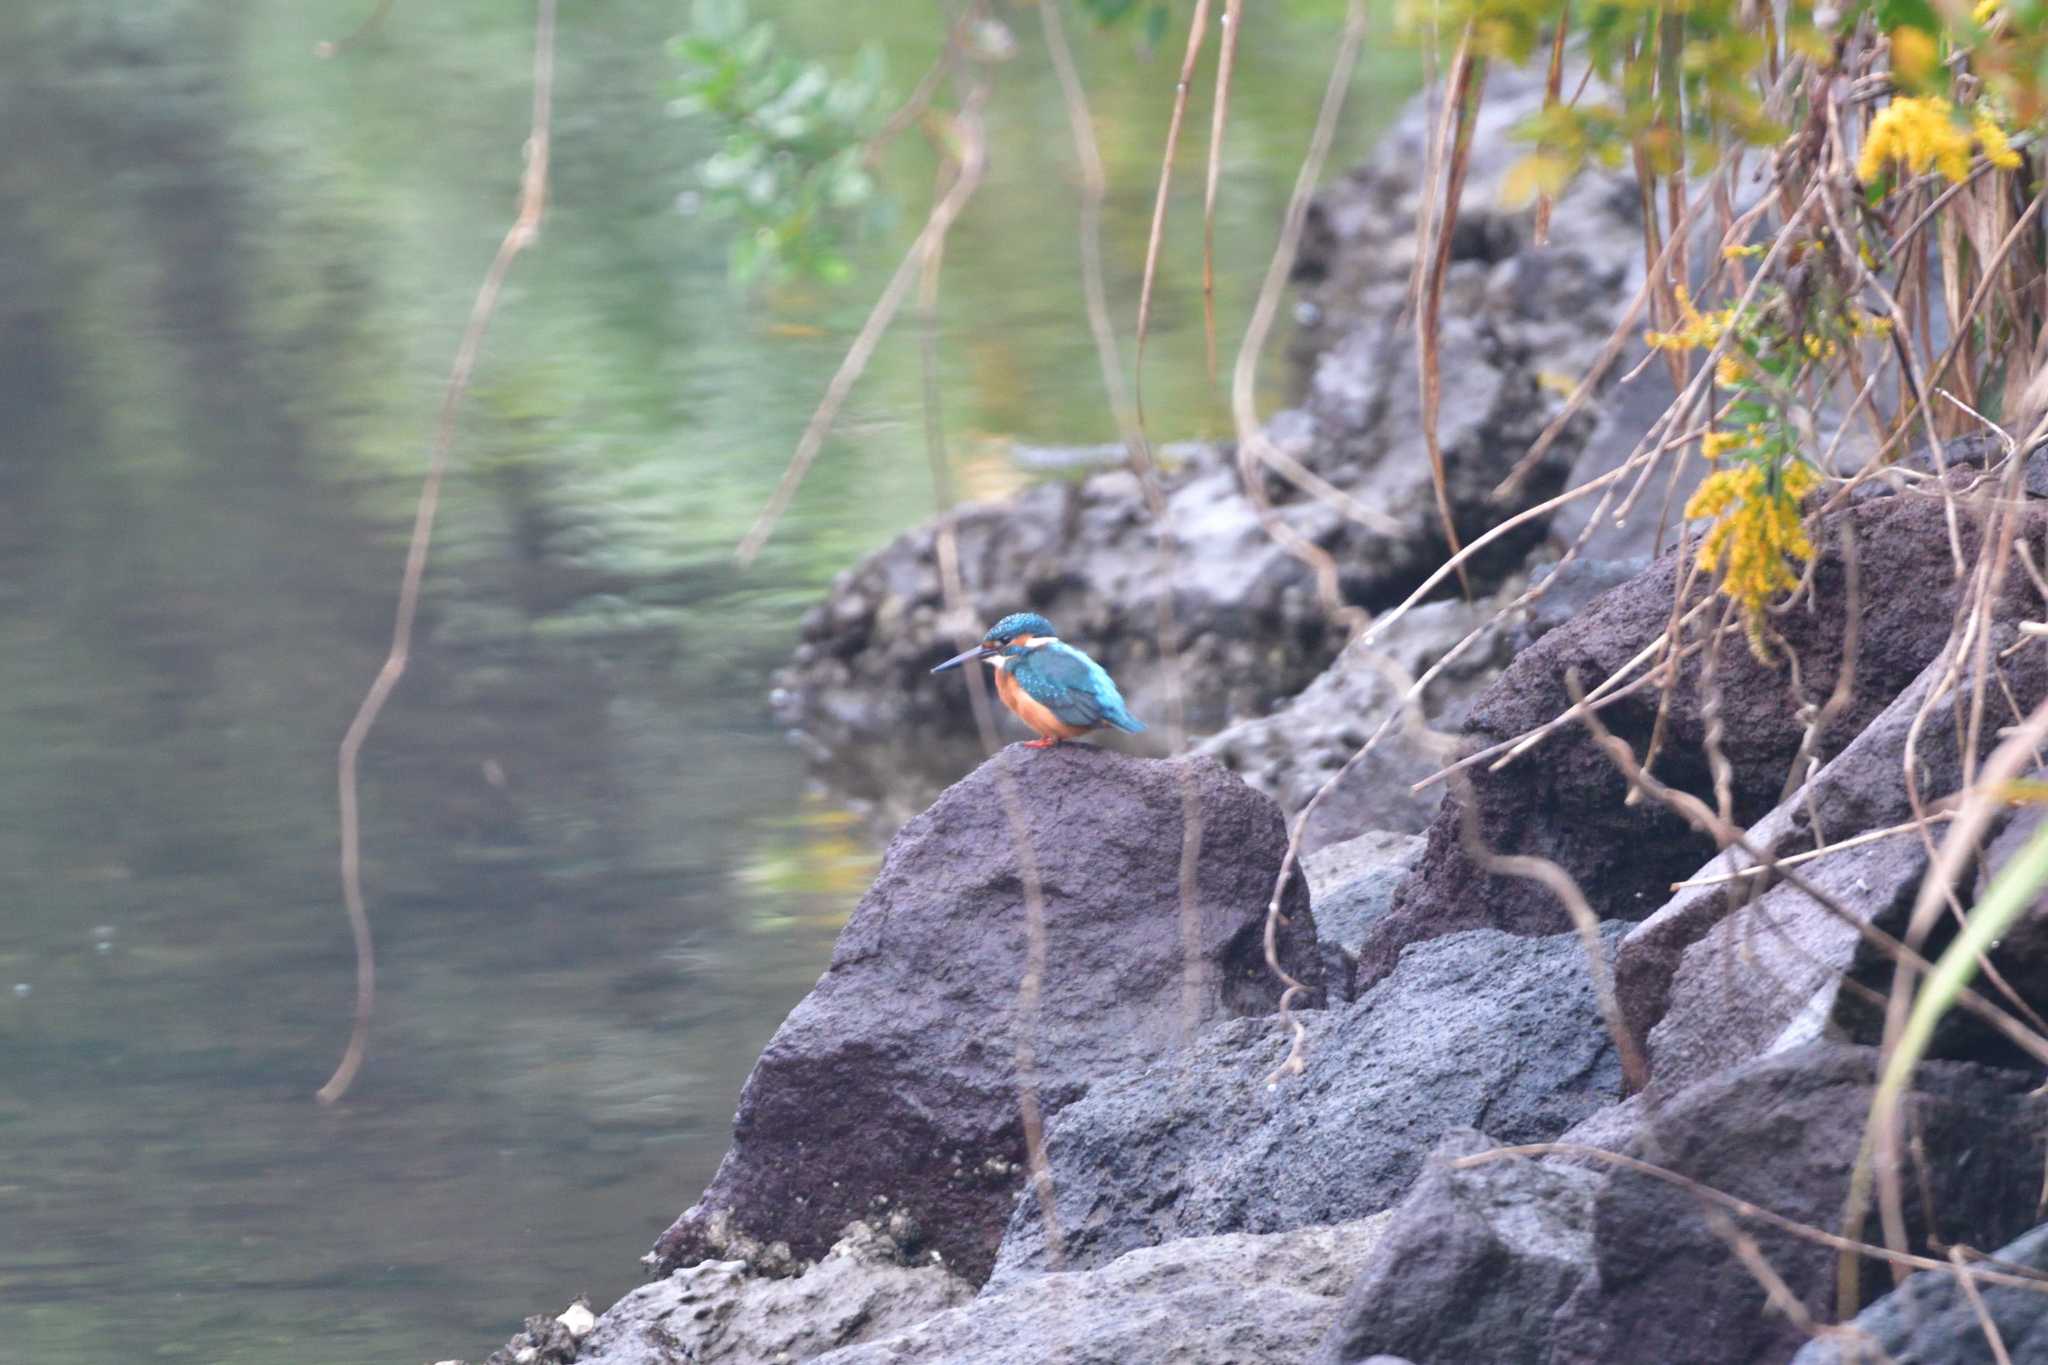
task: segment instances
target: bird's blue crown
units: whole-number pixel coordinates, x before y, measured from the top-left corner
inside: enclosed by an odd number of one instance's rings
[[[995,643],[1006,643],[1019,636],[1053,637],[1057,633],[1051,622],[1041,615],[1029,611],[1009,614],[996,622],[985,634],[984,640]]]

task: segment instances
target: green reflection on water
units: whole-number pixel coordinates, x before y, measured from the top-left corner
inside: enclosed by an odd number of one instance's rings
[[[729,287],[720,229],[676,213],[702,134],[663,115],[675,2],[564,7],[550,217],[513,277],[464,415],[414,665],[365,756],[366,874],[380,941],[382,995],[371,1067],[342,1109],[310,1103],[340,1044],[353,981],[333,877],[333,745],[379,659],[426,438],[471,294],[512,208],[528,101],[529,11],[479,0],[400,5],[380,35],[333,63],[309,52],[358,21],[368,1],[24,0],[0,8],[0,242],[0,752],[0,1358],[331,1363],[480,1356],[527,1312],[629,1288],[639,1253],[712,1172],[740,1082],[770,1030],[816,974],[872,863],[766,717],[765,679],[828,576],[931,509],[915,341],[885,343],[779,536],[751,573],[729,558],[921,211],[931,154],[907,139],[884,166],[907,208],[895,235],[869,245],[853,288],[743,295]],[[1009,443],[1097,442],[1111,435],[1079,302],[1070,142],[1028,6],[990,114],[995,165],[948,250],[941,382],[957,477],[977,497],[1018,485]],[[1319,93],[1329,25],[1270,12],[1245,36],[1218,237],[1224,355],[1242,326]],[[1119,318],[1131,316],[1172,65],[1140,62],[1122,37],[1082,45],[1113,185],[1103,243]],[[1222,435],[1228,422],[1201,364],[1198,143],[1189,144],[1146,384],[1160,439]],[[833,54],[878,37],[902,91],[930,60],[938,25],[924,6],[830,6],[766,4],[792,45]],[[1371,74],[1339,156],[1356,156],[1407,76],[1392,55]]]

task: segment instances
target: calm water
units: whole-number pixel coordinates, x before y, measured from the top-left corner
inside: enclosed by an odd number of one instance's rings
[[[343,1106],[312,1103],[344,1040],[353,962],[335,878],[333,747],[384,650],[406,528],[435,404],[471,294],[511,210],[527,113],[530,7],[490,0],[400,4],[378,38],[330,63],[310,51],[355,24],[371,0],[7,0],[0,21],[0,839],[0,1360],[62,1365],[140,1360],[354,1365],[483,1354],[523,1316],[587,1290],[602,1304],[637,1281],[637,1256],[712,1172],[742,1077],[777,1021],[814,977],[874,858],[771,726],[762,693],[803,609],[837,568],[931,510],[915,343],[888,342],[777,541],[749,573],[728,557],[920,212],[931,154],[908,139],[886,165],[906,220],[843,289],[733,290],[720,229],[676,212],[707,135],[664,116],[677,0],[563,6],[551,212],[539,248],[519,263],[464,417],[413,668],[365,754],[366,867],[383,987],[370,1065]],[[949,251],[941,383],[956,473],[971,494],[999,493],[1028,477],[1012,447],[1109,436],[1077,288],[1069,140],[1029,6],[993,106],[994,171]],[[1246,37],[1219,240],[1226,356],[1262,268],[1332,47],[1328,20],[1270,13]],[[1172,65],[1076,26],[1114,184],[1105,237],[1119,318],[1130,318]],[[1220,434],[1224,410],[1202,373],[1194,197],[1184,197],[1148,383],[1162,438]],[[930,60],[937,23],[925,5],[825,6],[771,5],[791,46],[831,58],[879,36],[901,93]],[[1340,156],[1359,155],[1405,78],[1394,54],[1366,74]]]

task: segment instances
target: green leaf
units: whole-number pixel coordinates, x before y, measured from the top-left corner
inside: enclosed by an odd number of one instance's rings
[[[1915,27],[1932,36],[1941,33],[1944,27],[1929,0],[1880,0],[1876,7],[1876,11],[1879,27],[1886,32],[1901,26]]]

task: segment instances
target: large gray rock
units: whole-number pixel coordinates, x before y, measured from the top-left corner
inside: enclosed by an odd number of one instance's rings
[[[1942,505],[1933,499],[1887,498],[1846,509],[1817,530],[1814,598],[1823,607],[1774,617],[1774,626],[1800,663],[1797,688],[1783,662],[1762,662],[1734,639],[1721,649],[1718,682],[1725,714],[1741,719],[1724,734],[1723,750],[1733,769],[1734,820],[1750,827],[1779,806],[1809,718],[1827,700],[1841,671],[1846,614],[1847,575],[1840,546],[1844,525],[1857,537],[1861,572],[1860,645],[1847,702],[1819,737],[1818,758],[1835,756],[1918,678],[1947,642],[1958,598]],[[1470,772],[1479,835],[1493,852],[1548,857],[1570,873],[1602,917],[1644,919],[1669,901],[1672,888],[1716,854],[1711,842],[1658,802],[1626,803],[1626,780],[1584,727],[1569,725],[1500,771],[1484,764]],[[1516,657],[1499,681],[1474,703],[1464,730],[1474,747],[1522,735],[1564,714],[1571,705],[1566,676],[1575,669],[1589,690],[1659,637],[1671,620],[1676,566],[1670,555]],[[1432,825],[1424,860],[1361,951],[1357,983],[1369,986],[1410,942],[1483,924],[1528,934],[1559,932],[1569,921],[1553,894],[1534,881],[1484,873],[1463,846],[1460,798],[1451,796]],[[1656,769],[1662,781],[1713,802],[1713,784],[1705,747],[1706,695],[1696,654],[1671,692]],[[1649,687],[1602,709],[1602,722],[1641,755],[1660,726],[1660,691]],[[2024,574],[2010,577],[1996,610],[2008,622],[2040,610]],[[1869,805],[1889,808],[1903,780],[1897,768],[1874,776]],[[1823,831],[1832,839],[1872,827],[1846,812]],[[1960,531],[1966,555],[1974,555],[1981,528],[1965,517]],[[2030,512],[2022,534],[2037,536],[2048,526],[2048,508]],[[1662,1014],[1659,1007],[1635,1014],[1645,1031]],[[2039,649],[2013,663],[2037,668]]]
[[[705,1261],[629,1292],[599,1317],[576,1360],[582,1365],[759,1365],[763,1362],[809,1360],[828,1351],[879,1337],[916,1323],[972,1299],[974,1289],[934,1263],[904,1265],[892,1240],[862,1224],[853,1224],[822,1260],[797,1277],[776,1279],[753,1276],[742,1262]]]
[[[1414,833],[1426,829],[1443,797],[1440,786],[1416,793],[1410,787],[1443,767],[1455,743],[1448,735],[1411,736],[1397,715],[1401,690],[1354,645],[1298,695],[1266,717],[1240,721],[1198,746],[1277,801],[1291,822],[1391,714],[1396,724],[1318,805],[1303,835],[1303,849],[1311,851],[1373,829]],[[1423,718],[1432,725],[1456,724],[1472,698],[1493,681],[1508,659],[1507,630],[1491,624],[1520,587],[1513,582],[1503,592],[1469,604],[1461,599],[1424,604],[1393,625],[1373,649],[1410,679],[1418,678],[1476,630],[1482,634],[1458,656],[1419,698]]]
[[[1609,1173],[1595,1201],[1595,1276],[1584,1281],[1555,1318],[1549,1360],[1558,1365],[1606,1365],[1623,1360],[1679,1365],[1775,1365],[1791,1358],[1806,1336],[1787,1319],[1767,1310],[1765,1291],[1704,1215],[1698,1195],[1666,1181],[1622,1168]],[[1722,1073],[1679,1094],[1647,1118],[1626,1153],[1800,1223],[1837,1230],[1870,1104],[1876,1069],[1876,1050],[1843,1044],[1815,1044]],[[2030,1094],[2033,1076],[1950,1061],[1920,1066],[1909,1102],[1909,1123],[1924,1152],[1925,1200],[1916,1192],[1905,1201],[1912,1250],[1926,1254],[1929,1237],[1978,1247],[2003,1244],[2033,1224],[2040,1185],[2048,1104]],[[1731,1214],[1735,1224],[1817,1321],[1833,1317],[1836,1253],[1825,1246]],[[1866,1301],[1892,1287],[1886,1268],[1868,1261],[1861,1290]]]
[[[1306,1072],[1270,1087],[1263,1080],[1286,1055],[1287,1037],[1269,1021],[1237,1021],[1208,1031],[1193,1051],[1098,1084],[1053,1124],[1048,1143],[1063,1266],[1097,1266],[1131,1249],[1184,1237],[1238,1231],[1268,1232],[1362,1217],[1398,1201],[1444,1132],[1482,1123],[1505,1142],[1545,1141],[1617,1096],[1620,1067],[1597,1012],[1582,947],[1574,935],[1532,940],[1479,930],[1418,946],[1380,986],[1348,1007],[1307,1015]],[[1053,1255],[1037,1199],[1020,1199],[1002,1245],[995,1282],[1004,1285],[1053,1267]]]
[[[900,819],[946,777],[972,763],[971,719],[961,684],[925,672],[969,633],[1011,610],[1038,609],[1115,673],[1141,718],[1161,715],[1165,693],[1156,635],[1163,598],[1170,603],[1192,731],[1206,735],[1300,691],[1334,658],[1343,642],[1318,604],[1309,572],[1262,527],[1232,462],[1215,449],[1188,451],[1164,476],[1168,527],[1178,548],[1176,573],[1162,575],[1153,524],[1132,474],[1113,471],[955,510],[966,615],[947,615],[930,524],[906,534],[847,573],[806,619],[797,653],[777,679],[776,710],[840,786]],[[1454,518],[1465,541],[1556,492],[1596,422],[1592,411],[1573,424],[1514,497],[1495,499],[1494,489],[1564,403],[1555,377],[1582,372],[1631,301],[1642,274],[1637,198],[1619,173],[1582,175],[1557,205],[1553,246],[1530,247],[1531,214],[1498,208],[1500,184],[1521,153],[1504,133],[1543,104],[1541,76],[1502,70],[1490,80],[1443,295],[1441,436]],[[1431,110],[1413,103],[1370,162],[1321,195],[1299,269],[1311,355],[1301,405],[1269,424],[1274,443],[1378,515],[1366,526],[1275,477],[1268,488],[1281,521],[1337,558],[1347,598],[1375,609],[1400,599],[1441,563],[1447,550],[1428,471],[1407,292]],[[1539,517],[1480,556],[1470,569],[1481,590],[1517,568],[1546,530]],[[893,741],[912,729],[930,738],[910,757]]]
[[[1654,1086],[1660,1094],[1680,1089],[1739,1063],[1824,1037],[1841,984],[1854,962],[1861,939],[1855,924],[1845,921],[1787,882],[1727,915],[1685,951],[1660,1020],[1647,1037]],[[1897,933],[1915,898],[1929,861],[1919,834],[1905,833],[1834,854],[1802,867],[1803,879],[1862,921]]]
[[[844,928],[824,975],[772,1038],[743,1090],[731,1147],[705,1194],[662,1237],[652,1258],[663,1271],[701,1259],[750,1259],[782,1242],[797,1259],[822,1255],[846,1224],[882,1208],[910,1216],[953,1270],[975,1281],[986,1275],[1020,1181],[1024,1151],[1016,1057],[1018,990],[1027,966],[1027,921],[1018,857],[999,782],[1011,779],[1044,888],[1045,969],[1034,1039],[1038,1104],[1048,1117],[1076,1099],[1091,1082],[1167,1056],[1207,1022],[1273,1010],[1280,990],[1264,965],[1263,922],[1287,840],[1278,809],[1208,759],[1149,762],[1078,744],[1037,752],[1013,745],[954,786],[893,840],[876,879]],[[1297,876],[1288,889],[1280,958],[1298,978],[1314,984],[1321,972],[1305,888]],[[1193,783],[1204,827],[1191,915],[1184,924],[1180,886],[1184,781]]]
[[[1396,888],[1418,863],[1425,843],[1419,836],[1381,831],[1371,831],[1307,856],[1302,861],[1310,883],[1320,942],[1334,943],[1354,955],[1373,923],[1391,908]]]
[[[1978,1365],[1993,1358],[1981,1320],[1954,1275],[1947,1271],[1922,1271],[1859,1314],[1852,1323],[1859,1340],[1817,1339],[1793,1356],[1793,1365],[1850,1365],[1887,1359],[1897,1365]],[[1980,1283],[1977,1291],[2010,1359],[2015,1362],[2048,1361],[2048,1293],[2020,1287]],[[2048,1273],[2048,1225],[2035,1229],[1992,1254],[2001,1271],[2019,1267]]]
[[[1187,1239],[1135,1251],[1095,1270],[1049,1274],[997,1290],[889,1337],[818,1358],[816,1365],[1103,1365],[1296,1365],[1330,1324],[1355,1266],[1368,1257],[1386,1219],[1381,1217],[1272,1235],[1235,1234]]]
[[[1337,1320],[1312,1357],[1314,1365],[1361,1365],[1393,1353],[1426,1362],[1485,1362],[1489,1365],[1544,1365],[1548,1358],[1548,1318],[1593,1271],[1593,1207],[1602,1176],[1591,1171],[1511,1157],[1461,1170],[1449,1162],[1499,1145],[1468,1129],[1445,1137],[1411,1192],[1394,1211],[1385,1234],[1347,1295]]]

